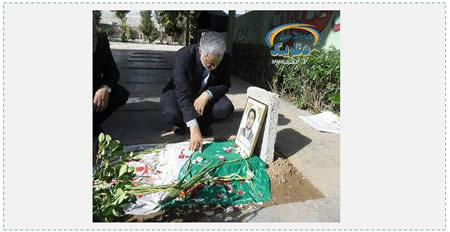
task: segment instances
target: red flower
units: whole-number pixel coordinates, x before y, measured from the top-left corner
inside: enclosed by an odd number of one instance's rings
[[[143,174],[149,173],[148,172],[148,167],[146,164],[145,167],[136,167],[135,170],[137,172],[143,172]]]
[[[231,149],[226,149],[225,151],[228,153],[232,152],[231,151]]]
[[[334,25],[332,29],[334,30],[332,31],[340,31],[340,24],[335,24],[337,25]]]
[[[217,194],[217,199],[221,200],[219,199],[221,199],[221,194]]]
[[[185,158],[185,156],[182,152],[179,156],[180,160],[181,159]]]
[[[141,195],[136,195],[136,198],[141,198],[143,196]]]
[[[240,190],[238,190],[237,193],[238,195],[242,195],[244,193]]]
[[[186,193],[183,191],[182,191],[179,196],[182,198],[186,197]]]
[[[245,183],[245,181],[240,181],[240,183],[241,185]]]

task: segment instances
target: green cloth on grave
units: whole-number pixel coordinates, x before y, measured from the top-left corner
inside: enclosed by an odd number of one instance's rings
[[[252,157],[242,160],[225,164],[209,172],[209,176],[218,177],[228,176],[232,174],[237,174],[243,177],[247,177],[248,166],[255,177],[250,181],[233,180],[228,183],[219,183],[205,184],[191,194],[187,194],[185,198],[178,198],[166,204],[163,208],[181,205],[211,204],[230,205],[234,205],[252,203],[266,202],[271,200],[270,189],[270,183],[269,178],[265,170],[266,165],[257,155]],[[186,171],[189,161],[183,166],[179,173],[178,180],[180,180],[186,175],[185,182],[207,165],[210,167],[214,166],[221,162],[219,156],[225,156],[225,162],[242,159],[241,155],[234,150],[235,143],[232,141],[226,141],[224,142],[214,142],[203,145],[203,153],[195,152],[190,158],[192,163],[198,157],[204,158],[201,162],[192,164],[191,162],[189,173]],[[229,153],[224,150],[227,148],[231,148]]]

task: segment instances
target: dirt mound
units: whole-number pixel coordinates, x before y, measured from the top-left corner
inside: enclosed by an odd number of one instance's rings
[[[282,158],[278,158],[277,160],[270,164],[266,171],[267,171],[268,174],[271,181],[271,183],[279,185],[280,184],[284,184],[288,181],[286,180],[294,177],[298,177],[296,179],[297,183],[301,183],[302,178],[295,167],[286,159]]]
[[[304,201],[313,199],[322,198],[323,196],[306,178],[302,176],[300,172],[285,158],[280,157],[270,164],[266,170],[269,176],[270,180],[271,193],[272,201],[264,203],[264,206],[277,205],[291,202]]]

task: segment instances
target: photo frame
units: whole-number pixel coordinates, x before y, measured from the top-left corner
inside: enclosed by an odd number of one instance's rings
[[[248,97],[245,109],[240,123],[235,142],[240,148],[242,157],[248,157],[252,155],[260,134],[262,125],[266,116],[268,106],[252,98]]]

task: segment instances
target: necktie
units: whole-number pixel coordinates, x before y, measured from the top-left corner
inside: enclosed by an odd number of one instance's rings
[[[205,68],[203,69],[202,78],[202,83],[201,88],[204,89],[207,83],[210,73],[211,72],[207,69]]]

